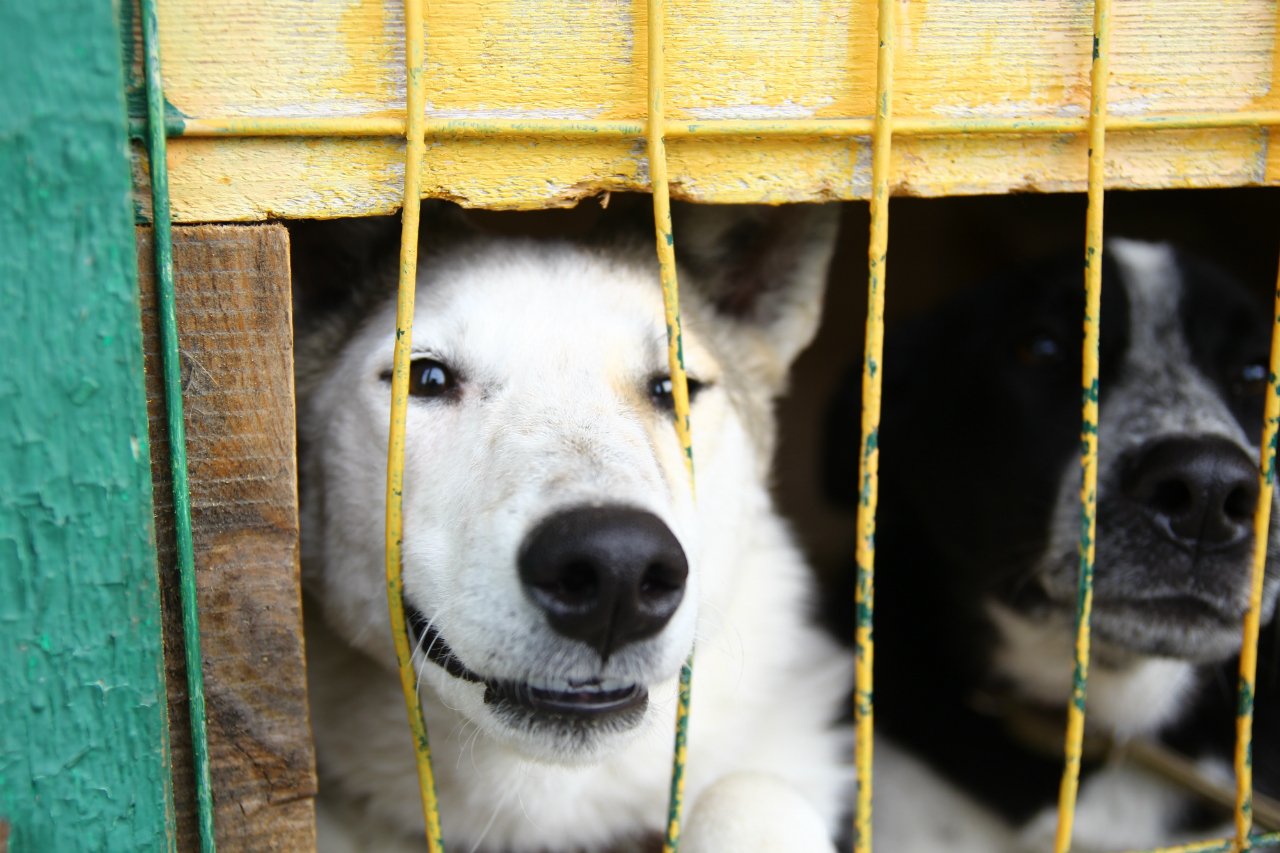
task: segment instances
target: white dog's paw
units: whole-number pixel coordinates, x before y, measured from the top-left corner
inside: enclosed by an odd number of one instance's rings
[[[784,851],[791,853],[828,853],[835,850],[826,823],[814,807],[780,779],[766,774],[741,772],[726,776],[707,788],[698,798],[687,818],[681,837],[681,850],[685,853],[758,853]]]

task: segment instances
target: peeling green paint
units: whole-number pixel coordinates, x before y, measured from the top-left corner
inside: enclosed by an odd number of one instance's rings
[[[863,458],[866,459],[878,451],[878,428],[873,428],[867,434],[864,447]]]
[[[9,823],[11,851],[172,850],[169,829],[172,813],[157,582],[127,146],[124,77],[114,4],[68,0],[53,14],[41,4],[0,3],[0,78],[10,82],[0,116],[0,176],[7,202],[0,206],[0,350],[19,358],[0,386],[0,620],[6,638],[0,656],[0,818]]]
[[[1247,681],[1242,680],[1239,686],[1237,715],[1242,717],[1250,715],[1253,711],[1254,705],[1254,691],[1253,684]]]

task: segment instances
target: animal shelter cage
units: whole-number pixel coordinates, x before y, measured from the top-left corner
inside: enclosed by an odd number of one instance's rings
[[[1280,151],[1269,144],[1280,117],[1280,10],[1274,0],[866,0],[755,4],[688,2],[351,1],[146,0],[111,11],[77,0],[51,15],[13,8],[0,12],[0,56],[38,81],[0,124],[0,173],[13,187],[22,215],[0,220],[0,243],[19,258],[0,288],[17,307],[4,328],[5,351],[30,353],[39,378],[3,392],[24,408],[7,427],[0,493],[14,495],[0,539],[20,572],[0,582],[0,620],[21,654],[0,661],[0,850],[142,847],[262,847],[274,835],[285,848],[313,842],[314,769],[307,737],[297,587],[296,480],[270,466],[293,449],[286,236],[203,225],[404,212],[387,494],[387,582],[396,644],[418,761],[430,850],[442,849],[425,731],[417,701],[398,577],[403,444],[421,198],[496,209],[563,207],[611,190],[652,192],[677,429],[694,485],[690,429],[669,196],[704,202],[870,201],[857,570],[857,851],[871,850],[873,582],[880,398],[890,197],[1087,190],[1079,619],[1055,851],[1069,850],[1086,710],[1097,458],[1099,303],[1104,190],[1280,184]],[[1260,605],[1280,408],[1280,349],[1273,334],[1255,535],[1253,599],[1242,632],[1234,836],[1170,849],[1232,852],[1280,845],[1280,833],[1253,832],[1250,742]],[[248,363],[281,367],[265,385],[234,389],[287,400],[272,415],[243,402],[215,418],[199,359],[219,347]],[[665,850],[678,848],[691,663],[682,674]],[[272,607],[244,603],[265,594],[233,571],[236,530],[250,528]],[[146,407],[162,425],[152,447],[163,584],[158,581],[151,522]],[[168,634],[182,659],[168,661],[170,722],[166,717],[160,598],[179,618]],[[144,397],[136,285],[140,276],[153,389]],[[130,267],[135,239],[122,202],[131,188],[141,231],[138,275]],[[35,443],[52,463],[37,477],[27,455]],[[205,706],[206,676],[229,698]],[[240,281],[239,291],[199,290],[213,280]],[[84,574],[89,594],[70,586],[66,565]],[[227,618],[241,604],[266,623]],[[132,134],[131,182],[120,150]],[[62,102],[87,105],[72,121]]]

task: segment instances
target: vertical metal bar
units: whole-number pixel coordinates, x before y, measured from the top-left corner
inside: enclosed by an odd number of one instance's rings
[[[856,763],[858,782],[854,827],[856,853],[870,853],[872,846],[873,741],[874,727],[873,693],[874,642],[872,632],[874,596],[874,542],[878,496],[878,430],[880,425],[885,292],[887,261],[892,131],[892,107],[895,13],[895,0],[879,0],[876,109],[872,137],[872,188],[870,206],[871,219],[868,254],[868,299],[862,379],[861,448],[861,483],[857,513],[855,616],[855,695]]]
[[[405,0],[406,84],[406,159],[398,288],[387,467],[385,567],[389,612],[401,683],[412,735],[428,849],[434,853],[442,853],[443,846],[438,806],[427,731],[412,655],[404,609],[402,571],[404,457],[408,385],[416,288],[422,164],[425,155],[424,0]]]
[[[674,406],[674,423],[692,493],[695,488],[688,387],[684,363],[678,285],[670,205],[665,137],[664,98],[665,57],[663,0],[648,0],[648,87],[649,109],[646,128],[651,188],[653,198],[657,253],[660,271],[668,345],[669,370]],[[664,853],[675,853],[679,849],[684,792],[693,656],[692,652],[680,672],[667,821],[663,846]]]
[[[1264,424],[1260,446],[1259,495],[1254,521],[1254,544],[1250,604],[1245,616],[1240,660],[1235,753],[1236,794],[1234,850],[1248,850],[1249,834],[1252,828],[1252,737],[1257,651],[1270,518],[1275,480],[1277,429],[1280,417],[1280,333],[1280,276],[1276,290]]]
[[[677,276],[669,197],[668,170],[664,132],[664,0],[649,0],[649,79],[649,113],[647,127],[649,166],[654,208],[657,251],[660,268],[668,342],[668,354],[675,413],[675,425],[692,489],[694,480],[694,471],[687,380],[684,367]]]
[[[153,243],[156,272],[157,308],[171,467],[176,555],[178,564],[195,789],[201,850],[210,853],[215,850],[213,803],[207,739],[207,728],[193,543],[183,407],[180,354],[176,319],[170,205],[167,170],[167,141],[156,6],[155,0],[141,0],[142,29],[148,124],[147,141],[152,201]]]
[[[1093,28],[1088,163],[1088,202],[1086,227],[1084,340],[1083,347],[1081,453],[1082,483],[1080,492],[1081,518],[1074,668],[1071,695],[1067,710],[1064,769],[1060,786],[1057,828],[1054,845],[1055,853],[1064,853],[1070,848],[1080,769],[1088,675],[1096,525],[1097,439],[1099,400],[1099,355],[1100,297],[1102,278],[1104,177],[1110,30],[1110,0],[1095,0]]]

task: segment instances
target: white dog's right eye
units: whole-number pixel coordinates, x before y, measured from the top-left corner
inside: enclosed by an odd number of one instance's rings
[[[441,362],[428,358],[419,358],[412,361],[409,368],[409,394],[414,397],[427,398],[456,397],[459,390],[458,382],[453,372]],[[392,376],[391,371],[384,371],[381,376],[382,380],[390,383]]]
[[[456,392],[457,384],[454,375],[441,363],[432,359],[417,359],[410,363],[409,392],[412,396],[431,398],[444,396]]]

